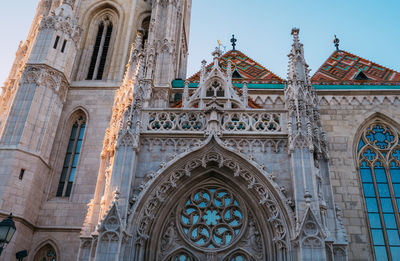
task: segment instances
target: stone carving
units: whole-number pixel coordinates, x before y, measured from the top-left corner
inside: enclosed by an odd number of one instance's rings
[[[209,162],[217,162],[220,168],[224,166],[232,170],[234,177],[239,177],[248,183],[248,190],[253,190],[258,196],[260,203],[268,209],[269,215],[269,221],[272,226],[274,233],[274,241],[279,248],[287,249],[288,245],[288,233],[287,226],[282,219],[283,214],[280,206],[276,202],[269,188],[262,183],[251,171],[242,168],[235,160],[220,153],[210,151],[200,156],[193,159],[185,163],[181,162],[182,168],[176,170],[167,175],[163,174],[164,182],[159,184],[158,188],[151,196],[146,198],[146,203],[137,227],[137,238],[138,242],[144,242],[148,236],[148,232],[154,219],[154,216],[165,200],[170,191],[177,188],[177,184],[182,177],[189,176],[192,170],[202,166],[206,167]],[[152,181],[164,172],[165,168],[159,171],[154,178],[146,183],[143,190],[139,196],[139,202],[149,188]],[[132,213],[136,213],[137,203],[133,207]],[[279,191],[280,198],[286,198]],[[290,212],[288,205],[284,208]]]
[[[69,85],[64,75],[60,72],[52,68],[45,65],[28,65],[25,69],[20,80],[20,84],[35,84],[40,86],[44,86],[47,88],[51,89],[56,92],[59,98],[63,102],[65,102],[68,89]]]
[[[152,152],[155,147],[156,147],[162,152],[166,151],[168,147],[171,147],[173,152],[177,153],[181,153],[186,152],[191,148],[191,149],[195,149],[203,145],[204,145],[204,139],[194,138],[143,138],[142,141],[142,146],[147,147],[148,151]]]
[[[229,113],[225,113],[222,120],[221,124],[224,131],[245,131],[268,132],[281,132],[280,121],[280,113],[268,113],[264,112],[256,113],[239,113],[231,112]]]
[[[236,240],[244,224],[244,220],[246,216],[245,211],[233,194],[233,193],[224,188],[218,187],[202,187],[195,191],[185,200],[179,219],[180,226],[188,240],[193,244],[198,247],[209,249],[216,249],[228,246]]]
[[[81,33],[81,29],[78,25],[77,21],[72,10],[73,0],[67,0],[67,3],[63,4],[59,7],[54,10],[49,16],[43,18],[40,24],[39,29],[40,30],[48,29],[52,29],[61,32],[66,35],[70,37],[77,46],[80,38]]]
[[[203,131],[206,127],[206,121],[205,114],[201,112],[171,112],[161,111],[159,112],[148,112],[147,130],[156,131],[166,131],[170,130],[189,131]]]

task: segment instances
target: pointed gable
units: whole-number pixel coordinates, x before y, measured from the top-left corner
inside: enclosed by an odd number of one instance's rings
[[[238,50],[231,50],[224,54],[220,58],[220,68],[225,73],[228,65],[228,60],[231,60],[232,64],[232,69],[236,76],[241,76],[239,77],[233,77],[233,83],[241,83],[246,80],[249,83],[269,83],[274,84],[279,83],[283,83],[283,79],[282,79],[273,73]],[[188,79],[192,83],[199,83],[200,79],[200,71]],[[207,72],[211,71],[213,67],[213,63],[210,63],[206,68]]]
[[[311,80],[313,84],[346,84],[350,85],[369,84],[383,84],[387,85],[400,84],[400,73],[377,64],[357,56],[345,51],[340,50],[334,52],[322,66],[318,70],[313,76]]]

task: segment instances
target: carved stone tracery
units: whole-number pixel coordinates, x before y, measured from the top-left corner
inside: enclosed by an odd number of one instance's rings
[[[286,197],[277,191],[272,193],[270,188],[262,181],[252,173],[253,171],[249,169],[241,167],[236,160],[225,155],[217,150],[211,150],[197,156],[193,155],[190,161],[186,161],[179,160],[181,168],[175,169],[166,173],[165,172],[171,164],[166,165],[161,169],[141,186],[142,190],[138,197],[138,199],[131,212],[133,213],[141,213],[139,217],[133,216],[130,218],[140,218],[136,228],[136,235],[138,244],[143,245],[149,237],[153,223],[157,215],[158,210],[167,202],[167,198],[170,193],[178,188],[181,181],[184,177],[189,177],[194,169],[201,167],[206,167],[213,162],[217,163],[218,168],[226,167],[232,171],[233,176],[246,181],[248,189],[257,195],[257,200],[267,211],[269,219],[268,220],[273,232],[273,241],[277,248],[284,252],[291,246],[287,241],[291,232],[288,228],[287,222],[292,222],[285,219],[285,216],[291,212],[286,204],[280,205],[274,195],[274,193],[278,193],[282,199]],[[160,177],[162,177],[163,182],[157,182],[157,189],[153,187],[154,180]],[[140,204],[142,210],[138,212],[138,202],[145,200],[145,205]],[[149,194],[148,196],[143,196]]]

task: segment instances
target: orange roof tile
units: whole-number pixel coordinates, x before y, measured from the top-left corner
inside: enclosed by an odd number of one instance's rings
[[[377,64],[345,51],[340,50],[334,52],[318,70],[313,76],[311,80],[313,84],[344,84],[348,85],[371,84],[386,84],[384,85],[400,84],[400,73]]]
[[[283,79],[282,79],[258,63],[241,52],[237,50],[232,50],[227,52],[220,57],[220,67],[225,73],[229,59],[232,63],[232,70],[235,71],[235,70],[240,74],[241,78],[233,78],[233,83],[240,83],[246,81],[249,83],[283,83]],[[191,83],[198,83],[200,80],[200,71],[188,79]],[[208,73],[213,67],[213,63],[210,63],[206,68]]]

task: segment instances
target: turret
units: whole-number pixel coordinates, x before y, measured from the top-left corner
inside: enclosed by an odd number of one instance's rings
[[[50,158],[57,128],[67,95],[72,64],[76,51],[76,45],[80,34],[72,9],[72,1],[65,1],[49,15],[40,20],[37,33],[32,41],[34,43],[18,83],[8,116],[5,121],[4,129],[0,139],[0,163],[2,167],[0,171],[0,188],[0,206],[3,211],[13,212],[16,217],[24,217],[29,223],[37,220],[41,205],[44,199],[44,192],[50,173],[51,167]],[[30,247],[26,241],[32,241],[27,234],[22,233],[24,225],[20,225],[12,244],[22,249]],[[15,246],[11,245],[7,247],[8,252],[2,254],[6,256],[4,260],[12,260],[10,254]],[[46,7],[39,6],[39,10],[44,16],[48,9],[49,1],[43,1]],[[15,182],[18,178],[24,182],[24,189],[19,188],[20,184]]]

